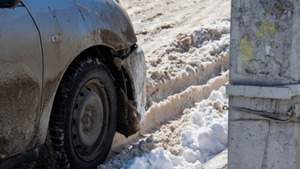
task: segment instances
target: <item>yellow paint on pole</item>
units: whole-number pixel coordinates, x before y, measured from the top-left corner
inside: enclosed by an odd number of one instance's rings
[[[251,58],[253,54],[254,46],[254,44],[253,46],[249,40],[249,36],[247,35],[245,36],[241,39],[240,46],[241,51],[242,55],[242,57],[246,60],[252,59]]]
[[[243,73],[241,72],[245,72],[245,68],[249,66],[247,65],[251,59],[253,55],[254,47],[253,43],[252,45],[249,39],[249,35],[245,35],[241,40],[240,42],[241,56],[240,58],[239,56],[238,63],[239,61],[238,68],[238,72]]]

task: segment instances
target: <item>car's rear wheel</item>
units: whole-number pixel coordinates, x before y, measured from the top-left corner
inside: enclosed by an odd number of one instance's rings
[[[104,161],[110,149],[115,132],[117,115],[117,101],[115,88],[112,77],[108,69],[100,62],[95,58],[88,58],[76,61],[70,66],[62,80],[56,95],[53,109],[50,120],[50,133],[54,155],[60,168],[90,168],[96,168],[100,163]]]

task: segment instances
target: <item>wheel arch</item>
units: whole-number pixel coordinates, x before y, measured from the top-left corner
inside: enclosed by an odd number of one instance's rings
[[[112,75],[116,87],[118,107],[117,129],[116,131],[128,136],[136,132],[137,125],[138,121],[135,123],[128,123],[128,120],[125,118],[129,118],[130,114],[132,110],[130,110],[134,107],[135,95],[135,91],[133,80],[129,72],[126,68],[122,66],[121,67],[113,60],[119,59],[119,52],[108,46],[102,45],[96,45],[98,46],[93,46],[85,50],[78,55],[73,60],[68,66],[61,77],[59,83],[64,78],[65,78],[67,70],[71,67],[72,64],[81,59],[88,56],[93,56],[98,58],[108,69]],[[60,83],[56,86],[55,95],[53,102],[54,103]],[[52,103],[51,113],[52,113],[53,105]]]

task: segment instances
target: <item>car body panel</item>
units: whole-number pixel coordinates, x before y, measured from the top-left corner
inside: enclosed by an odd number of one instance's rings
[[[133,43],[137,41],[136,37],[134,33],[133,27],[127,14],[119,4],[112,0],[101,0],[103,1],[96,0],[92,0],[88,1],[84,0],[74,0],[77,6],[79,11],[83,18],[89,32],[93,33],[92,36],[97,39],[94,39],[96,44],[100,42],[116,50],[125,49],[129,49]]]
[[[85,29],[82,23],[82,18],[72,0],[68,0],[63,3],[61,3],[56,0],[47,0],[42,3],[29,0],[23,0],[23,2],[30,12],[40,30],[43,49],[44,63],[44,77],[42,106],[41,117],[38,133],[35,143],[36,146],[45,142],[53,101],[60,81],[66,69],[73,60],[80,52],[82,47],[77,44],[81,42],[82,37],[85,33]],[[61,40],[55,41],[53,43],[52,36],[60,36]]]
[[[0,61],[0,115],[0,154],[1,158],[5,158],[14,155],[32,147],[37,130],[39,120],[42,91],[42,77],[43,73],[42,68],[42,52],[38,30],[32,19],[24,6],[20,5],[14,9],[0,9],[0,21],[1,25],[0,30],[0,44],[1,48]]]
[[[124,68],[128,77],[127,81],[131,82],[130,87],[131,85],[131,90],[130,94],[132,98],[126,97],[124,91],[119,91],[119,100],[121,100],[119,103],[122,109],[119,113],[118,123],[117,127],[117,131],[127,137],[139,131],[143,120],[145,115],[146,97],[146,64],[144,54],[140,47],[136,46],[136,48],[131,52],[129,56],[120,61],[116,61],[117,63],[121,62],[122,68]],[[121,104],[124,103],[124,105]]]
[[[42,2],[37,0],[23,0],[23,2],[30,12],[36,23],[40,31],[44,55],[44,86],[42,112],[38,133],[35,144],[36,146],[45,142],[49,119],[56,90],[64,73],[73,60],[83,51],[89,48],[89,47],[101,45],[107,46],[116,51],[129,51],[130,47],[137,41],[129,17],[119,4],[112,0],[93,0],[89,1],[83,0],[67,0],[62,3],[60,0],[46,0]],[[53,42],[53,36],[58,36],[58,41]]]
[[[140,127],[141,123],[144,118],[145,114],[146,98],[146,74],[147,72],[145,59],[144,54],[141,48],[139,48],[127,58],[123,60],[123,65],[128,72],[132,82],[133,82],[132,86],[134,87],[133,90],[134,98],[136,102],[136,109],[139,115],[141,116],[138,122]]]

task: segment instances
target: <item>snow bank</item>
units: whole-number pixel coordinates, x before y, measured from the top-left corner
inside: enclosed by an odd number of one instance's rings
[[[206,85],[192,86],[188,87],[187,89],[177,94],[170,96],[165,100],[158,103],[154,103],[148,110],[145,117],[144,121],[142,125],[142,133],[151,130],[153,126],[157,126],[163,123],[171,118],[180,115],[187,108],[194,107],[194,103],[208,98],[213,90],[217,90],[227,82],[228,82],[228,71],[209,80]]]
[[[146,59],[148,72],[147,79],[147,98],[149,106],[154,102],[159,102],[169,96],[184,90],[189,86],[203,84],[207,82],[207,80],[215,76],[228,68],[230,35],[230,22],[226,20],[218,21],[211,24],[200,27],[186,33],[181,33],[180,32],[172,44],[166,46],[162,52],[156,56],[152,56]]]
[[[147,169],[153,168],[160,169],[164,169],[173,168],[178,169],[195,168],[199,168],[209,160],[222,151],[227,148],[227,120],[228,112],[221,108],[228,102],[227,96],[225,94],[225,87],[221,87],[218,91],[213,91],[209,98],[198,103],[197,102],[195,107],[190,109],[186,109],[180,119],[174,121],[170,121],[169,124],[164,125],[158,130],[130,148],[123,151],[106,164],[98,167],[100,169],[113,168],[134,169],[132,168]]]

